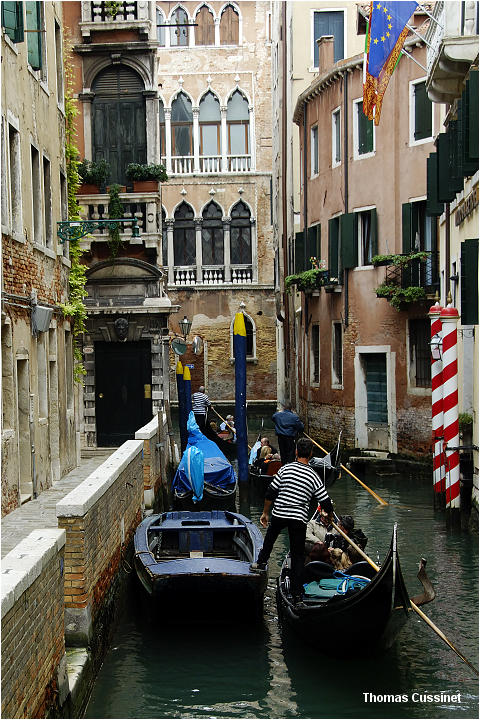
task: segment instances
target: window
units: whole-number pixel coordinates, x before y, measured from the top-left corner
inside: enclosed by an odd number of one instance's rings
[[[370,209],[361,211],[356,213],[356,226],[357,236],[358,258],[358,265],[363,266],[370,265],[373,256],[377,254],[376,223],[376,209]]]
[[[343,383],[343,330],[341,322],[333,322],[332,327],[332,386],[341,386]]]
[[[199,114],[200,134],[200,155],[205,156],[215,156],[220,154],[220,136],[221,120],[220,105],[218,100],[212,92],[208,92],[200,102]]]
[[[214,20],[211,12],[205,5],[199,11],[196,16],[195,41],[195,45],[215,45],[215,39]]]
[[[318,155],[319,151],[318,146],[318,126],[316,126],[311,128],[311,177],[318,175],[319,169],[319,162]]]
[[[189,46],[189,37],[188,16],[186,12],[183,8],[177,8],[170,17],[170,24],[175,26],[170,28],[170,44],[172,47],[177,46]]]
[[[246,355],[247,359],[254,360],[256,357],[256,327],[251,317],[244,312],[244,318],[246,334]],[[235,318],[233,318],[230,328],[231,348],[232,357],[235,358],[234,349],[233,336],[234,322]]]
[[[437,225],[435,217],[431,217],[426,214],[426,200],[402,204],[402,253],[407,254],[426,250],[429,254],[426,261],[412,261],[402,272],[402,284],[406,286],[427,287],[433,289],[438,288],[438,259],[437,236]]]
[[[230,244],[231,242],[231,264],[251,264],[252,260],[251,233],[251,220],[250,211],[242,200],[232,208],[231,215]]]
[[[236,90],[228,101],[227,110],[228,153],[232,156],[245,156],[249,154],[249,114],[248,103],[240,91]],[[236,163],[232,157],[229,163],[229,170],[250,169],[249,161],[245,157]]]
[[[316,11],[313,15],[313,49],[314,67],[318,69],[319,59],[319,55],[318,46],[316,40],[325,35],[334,35],[334,62],[336,62],[344,57],[344,15],[343,11]]]
[[[162,162],[164,161],[166,154],[165,131],[165,118],[164,105],[162,101],[163,100],[159,100],[159,131],[160,149],[160,153]]]
[[[206,207],[203,212],[202,237],[202,261],[204,265],[223,265],[224,261],[224,241],[223,234],[222,213],[221,209],[215,202],[211,201]]]
[[[186,203],[182,202],[175,212],[174,219],[174,264],[177,266],[189,266],[196,264],[196,247],[195,238],[194,215],[193,209]]]
[[[38,150],[32,145],[31,148],[31,163],[32,185],[33,222],[33,239],[35,243],[39,245],[42,244],[43,235],[42,230],[42,213],[41,190],[40,159]]]
[[[168,266],[168,237],[166,219],[166,214],[164,209],[162,207],[162,255],[161,266]]]
[[[318,323],[311,326],[311,383],[318,384],[320,379],[320,331]]]
[[[410,115],[411,119],[411,142],[417,142],[432,138],[433,130],[433,123],[432,119],[433,105],[428,97],[426,87],[426,80],[411,83],[410,87],[411,91],[410,95],[411,109]]]
[[[1,7],[2,17],[1,21],[6,35],[15,43],[24,41],[23,5],[23,2],[2,2]]]
[[[328,262],[329,278],[339,278],[340,268],[339,254],[340,250],[339,244],[340,226],[340,216],[339,216],[329,219],[328,228]]]
[[[43,191],[44,195],[43,199],[44,215],[44,229],[46,246],[51,248],[53,239],[52,230],[53,221],[52,218],[52,198],[51,175],[51,170],[50,161],[44,155],[43,160]]]
[[[340,107],[332,113],[332,167],[338,166],[341,162],[341,122]]]
[[[357,158],[361,156],[368,155],[374,152],[374,129],[373,120],[369,120],[363,113],[363,100],[358,100],[354,102],[354,131],[355,135],[354,152],[355,157]]]
[[[44,41],[43,36],[43,2],[26,2],[26,18],[27,40],[28,62],[33,70],[38,70],[42,69],[43,65]]]
[[[239,45],[239,17],[237,12],[232,5],[229,5],[223,10],[220,21],[220,45]]]
[[[176,99],[172,102],[171,124],[172,138],[172,152],[174,156],[190,156],[193,154],[192,141],[192,130],[193,122],[192,103],[184,92],[180,92]]]
[[[57,104],[63,108],[64,102],[64,86],[63,63],[62,38],[61,29],[56,19],[54,24],[55,34],[55,52],[56,76]]]
[[[410,385],[414,387],[429,388],[431,385],[431,358],[429,340],[430,342],[430,323],[429,318],[409,319],[409,365]]]
[[[160,47],[165,47],[165,19],[163,14],[157,7],[156,12],[156,18],[157,40]]]
[[[8,123],[9,147],[10,194],[9,200],[10,204],[11,231],[13,236],[19,237],[23,235],[22,203],[21,180],[21,158],[20,135],[16,128]],[[37,191],[39,191],[37,183]]]

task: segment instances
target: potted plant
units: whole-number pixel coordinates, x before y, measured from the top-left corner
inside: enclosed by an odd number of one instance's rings
[[[126,177],[133,182],[133,192],[154,192],[158,191],[158,186],[159,182],[164,182],[168,179],[164,165],[148,164],[130,163],[126,169]]]
[[[104,158],[97,161],[92,161],[85,159],[78,165],[78,173],[80,177],[81,184],[78,190],[78,194],[98,194],[104,187],[110,175],[110,168],[109,164]]]
[[[119,219],[124,217],[124,209],[119,196],[121,186],[114,184],[109,187],[109,196],[108,215],[109,219]],[[109,228],[109,237],[108,244],[110,249],[111,257],[116,258],[122,245],[122,241],[119,227],[120,223],[116,223],[114,227]]]
[[[411,286],[403,288],[401,286],[385,282],[376,288],[375,291],[377,298],[386,298],[392,307],[393,307],[398,311],[407,309],[409,304],[426,298],[426,293],[423,287]]]

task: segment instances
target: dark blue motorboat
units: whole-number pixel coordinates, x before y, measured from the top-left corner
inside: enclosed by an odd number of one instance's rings
[[[200,430],[195,420],[193,412],[190,413],[187,425],[188,433],[188,443],[174,477],[172,484],[174,510],[188,510],[235,509],[235,497],[237,485],[237,478],[230,462],[221,451],[216,443],[206,437]]]
[[[263,596],[266,588],[267,574],[251,572],[250,563],[256,562],[263,543],[261,532],[251,520],[238,513],[216,510],[197,512],[184,511],[163,513],[148,517],[137,528],[134,539],[135,564],[137,575],[149,595],[155,597],[173,594],[187,601],[192,610],[201,599],[208,599],[210,605],[216,608],[228,605],[227,599],[238,601],[243,609],[249,607],[259,612],[263,607]]]

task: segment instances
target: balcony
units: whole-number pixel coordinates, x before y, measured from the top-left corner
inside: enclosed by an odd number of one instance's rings
[[[473,1],[461,2],[436,2],[432,13],[436,21],[431,22],[425,37],[427,44],[427,70],[428,74],[427,85],[428,96],[433,102],[451,104],[457,99],[461,97],[466,76],[472,64],[478,56],[478,38],[479,30],[478,3]]]
[[[167,168],[168,175],[186,175],[227,174],[238,174],[247,173],[252,171],[252,158],[250,154],[244,154],[242,155],[228,155],[224,157],[220,155],[204,156],[200,156],[197,160],[194,155],[184,156],[171,156],[171,171],[169,167],[168,157],[162,156],[161,161]]]
[[[175,266],[172,273],[169,274],[169,284],[178,287],[190,287],[198,285],[205,286],[217,286],[245,284],[251,284],[253,280],[252,265],[237,265],[227,266],[198,265],[182,266]]]
[[[152,25],[150,14],[150,7],[154,4],[147,2],[123,2],[111,3],[93,0],[92,2],[82,2],[82,20],[80,24],[83,40],[91,42],[91,32],[104,31],[134,30],[139,32],[142,39],[147,39]]]

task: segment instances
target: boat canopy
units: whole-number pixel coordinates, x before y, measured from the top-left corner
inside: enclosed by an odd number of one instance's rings
[[[194,489],[189,478],[192,474],[188,472],[189,448],[195,448],[203,454],[204,468],[204,482],[219,488],[227,488],[236,482],[236,477],[232,466],[216,444],[204,436],[195,420],[192,410],[187,420],[188,443],[173,480],[172,488],[181,493],[187,492]]]

